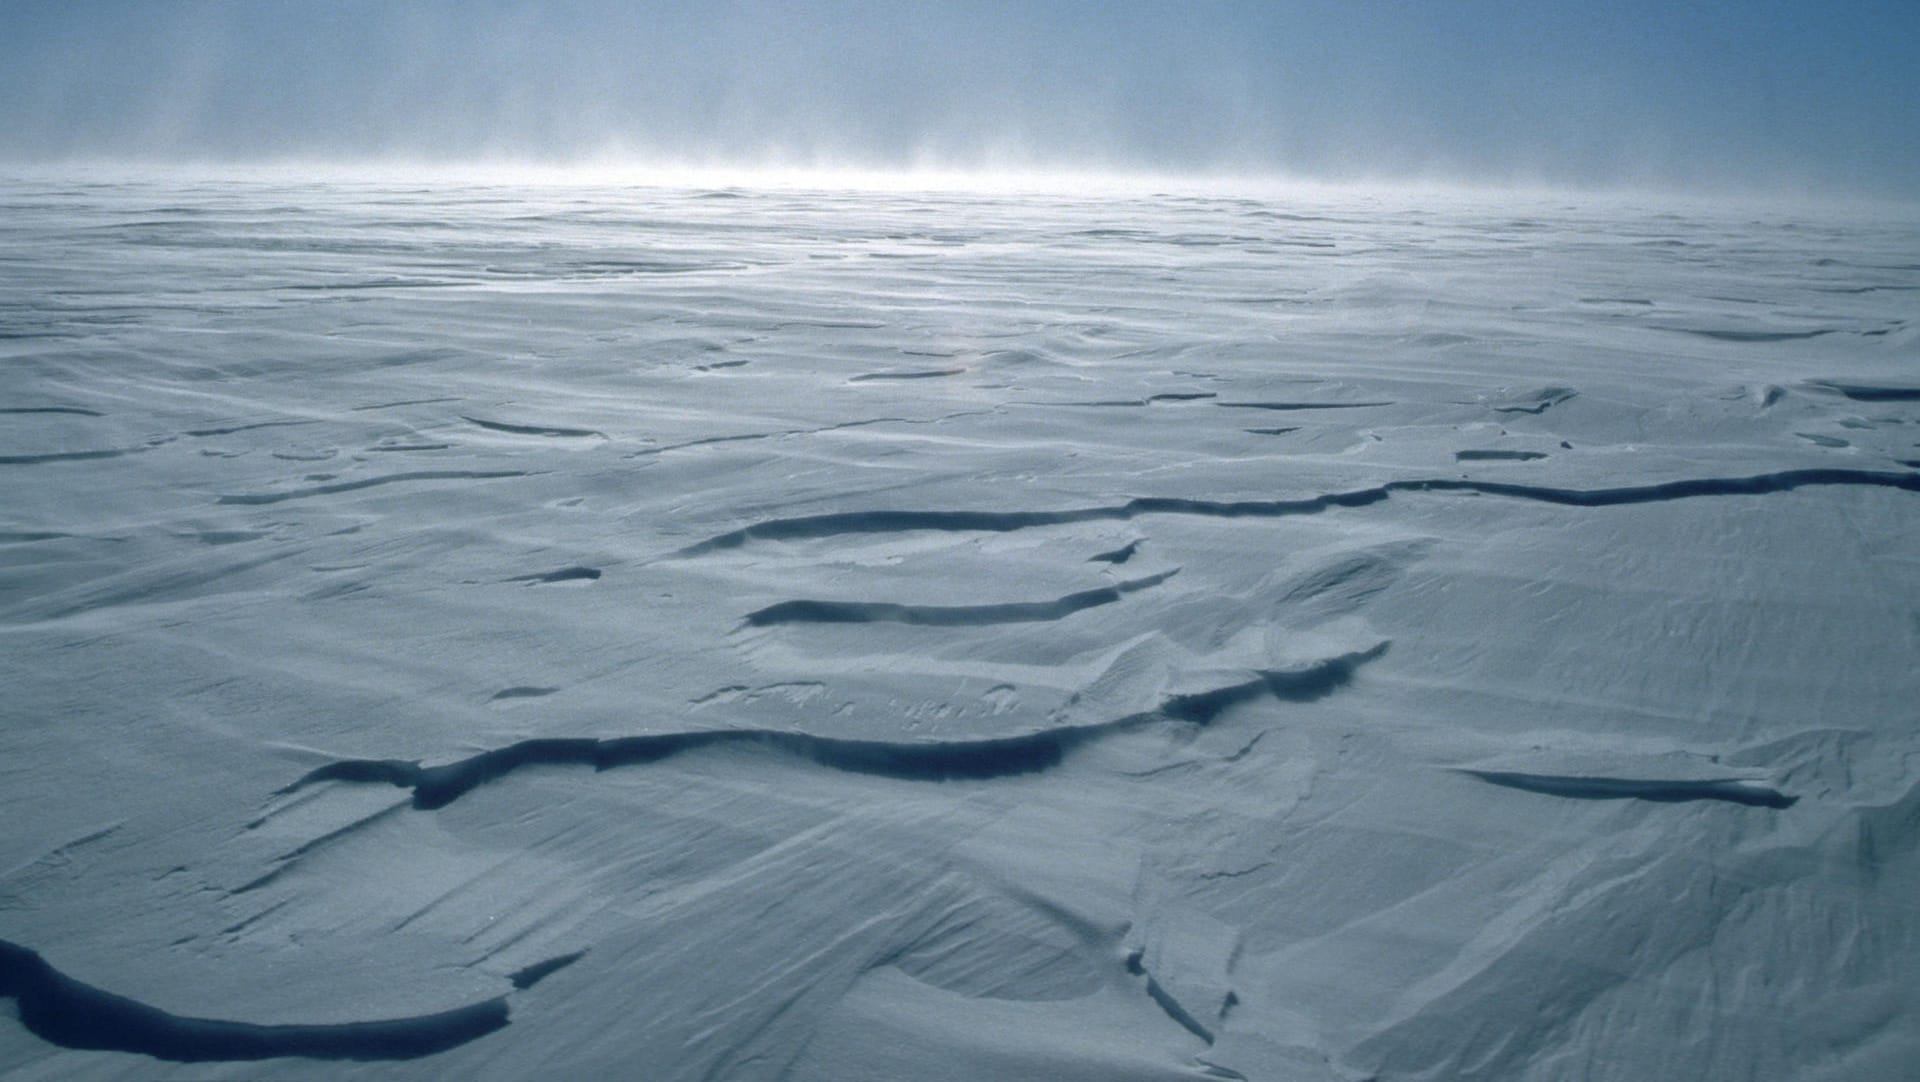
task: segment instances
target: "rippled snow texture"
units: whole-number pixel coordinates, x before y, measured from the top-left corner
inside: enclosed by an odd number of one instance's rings
[[[1279,1079],[1905,1079],[1920,1058],[1920,228],[1911,216],[1464,196],[1046,195],[24,179],[0,185],[0,987],[0,1072],[10,1078]]]

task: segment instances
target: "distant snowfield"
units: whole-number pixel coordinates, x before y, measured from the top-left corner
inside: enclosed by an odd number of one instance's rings
[[[1920,221],[1539,199],[977,194],[259,183],[53,183],[0,186],[0,1042],[7,1079],[562,1078],[863,1080],[1911,1078],[1920,1036]]]

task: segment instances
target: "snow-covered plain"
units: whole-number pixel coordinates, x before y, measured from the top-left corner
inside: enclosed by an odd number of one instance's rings
[[[1920,1055],[1920,226],[1911,216],[1462,195],[976,194],[37,179],[0,185],[0,998],[0,1073],[9,1078],[1263,1079],[1904,1079]]]

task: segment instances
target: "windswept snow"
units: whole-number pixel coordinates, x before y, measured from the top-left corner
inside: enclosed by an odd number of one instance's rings
[[[1879,215],[1440,195],[1270,197],[689,190],[94,180],[0,185],[0,1073],[9,1078],[1306,1079],[1909,1078],[1920,1048],[1920,266],[1920,220]]]

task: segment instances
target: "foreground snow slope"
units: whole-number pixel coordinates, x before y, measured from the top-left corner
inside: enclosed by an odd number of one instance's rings
[[[0,1071],[10,1078],[1285,1079],[1900,1078],[1920,1059],[1920,555],[1920,231],[1911,220],[1611,203],[1397,197],[1031,196],[38,180],[6,185],[0,234]]]

